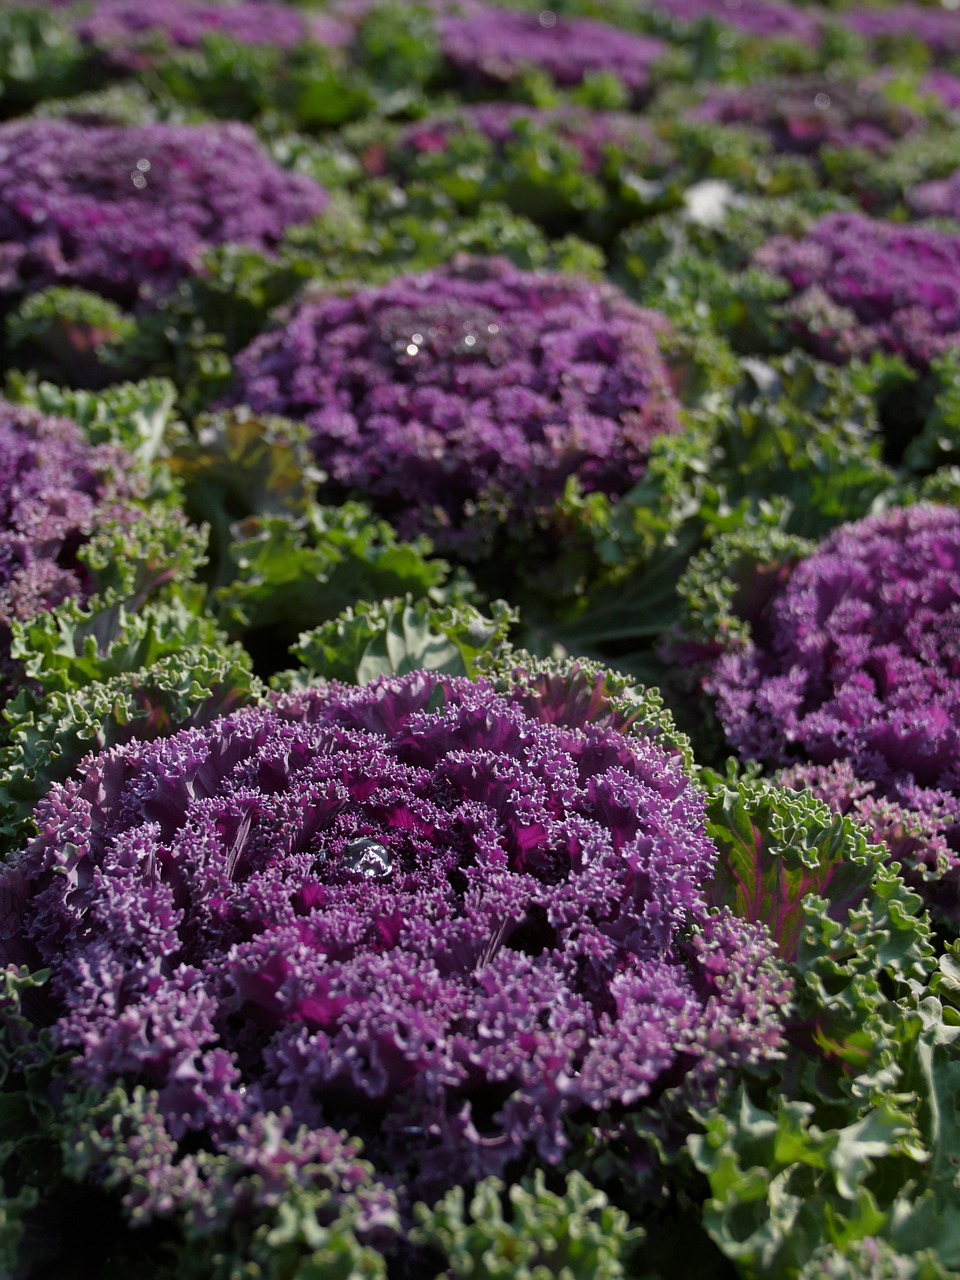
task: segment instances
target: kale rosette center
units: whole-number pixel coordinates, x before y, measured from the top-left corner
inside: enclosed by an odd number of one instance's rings
[[[5,943],[5,959],[49,966],[58,1042],[76,1053],[75,1070],[95,1083],[146,1084],[175,1140],[197,1132],[219,1145],[261,1116],[288,1108],[294,1123],[350,1129],[379,1166],[432,1191],[503,1169],[526,1152],[556,1163],[569,1147],[568,1121],[651,1103],[668,1084],[707,1088],[724,1072],[778,1052],[785,985],[765,933],[732,917],[707,911],[702,891],[716,856],[705,834],[703,800],[678,761],[651,740],[545,723],[486,685],[419,673],[359,689],[325,686],[154,743],[132,743],[95,757],[37,808],[39,835],[3,875],[4,911],[20,915],[21,931]]]
[[[572,276],[548,276],[518,270],[504,260],[460,261],[424,275],[399,277],[385,286],[303,302],[283,326],[261,336],[237,357],[235,400],[263,412],[306,422],[317,461],[327,475],[334,497],[353,492],[376,501],[404,537],[427,532],[441,551],[478,559],[498,537],[530,539],[549,517],[571,475],[585,491],[621,493],[644,476],[654,438],[680,430],[679,406],[659,343],[669,330],[664,317],[636,306],[615,288]]]

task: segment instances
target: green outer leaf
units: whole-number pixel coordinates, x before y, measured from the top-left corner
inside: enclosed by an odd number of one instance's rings
[[[453,675],[476,675],[480,661],[500,647],[519,615],[503,601],[492,601],[488,617],[469,604],[436,604],[427,598],[416,599],[409,595],[373,603],[363,602],[348,608],[336,618],[302,635],[291,651],[312,675],[363,685],[382,676],[422,669]]]

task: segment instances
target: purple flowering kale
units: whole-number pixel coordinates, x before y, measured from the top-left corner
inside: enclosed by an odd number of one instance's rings
[[[678,407],[657,342],[667,327],[661,317],[637,307],[612,287],[569,276],[535,275],[496,259],[468,261],[341,297],[331,296],[302,304],[283,327],[262,336],[236,358],[236,399],[261,414],[275,414],[308,423],[318,463],[341,492],[353,490],[377,500],[404,538],[426,530],[443,547],[474,555],[509,521],[515,531],[545,518],[569,476],[576,475],[584,490],[621,493],[642,477],[653,438],[679,429]]]
[[[90,590],[85,568],[76,557],[78,549],[100,524],[122,516],[126,500],[140,495],[141,488],[126,454],[112,446],[89,446],[74,423],[65,418],[49,417],[0,401],[0,705],[9,700],[23,671],[10,660],[11,622],[28,619],[73,597],[86,598]]]
[[[926,367],[932,359],[960,342],[960,234],[887,222],[852,213],[835,213],[821,220],[800,240],[778,235],[755,253],[752,263],[785,278],[797,294],[790,307],[817,354],[830,359],[842,359],[882,349],[902,355],[917,366]]]
[[[802,760],[821,767],[844,761],[861,782],[873,785],[871,805],[878,834],[896,825],[897,814],[877,815],[876,802],[889,801],[912,814],[928,831],[941,831],[952,848],[959,848],[957,820],[960,815],[960,512],[949,507],[920,506],[893,510],[838,529],[809,557],[800,561],[760,615],[748,617],[753,634],[720,657],[705,685],[716,698],[717,714],[729,741],[742,757],[782,766]],[[935,844],[926,855],[912,850],[910,863],[934,868],[942,863]],[[960,860],[953,855],[942,870],[960,869]]]
[[[85,125],[53,120],[20,120],[0,126],[0,295],[35,291],[58,283],[96,291],[126,306],[171,288],[181,277],[200,271],[202,254],[214,245],[238,243],[269,252],[278,245],[287,226],[319,217],[328,203],[324,191],[307,177],[282,170],[262,152],[252,131],[236,123],[181,128],[162,124],[131,128]]]
[[[841,19],[846,26],[858,35],[871,42],[886,41],[894,44],[908,38],[924,43],[934,56],[940,58],[952,58],[960,54],[960,13],[944,6],[902,3],[886,8],[863,8],[842,14]]]
[[[960,113],[960,77],[943,70],[934,70],[926,76],[919,87],[921,92],[931,95],[950,111]]]
[[[905,878],[922,890],[927,904],[936,914],[956,920],[960,914],[960,852],[950,844],[947,834],[956,819],[951,803],[932,802],[923,812],[909,809],[877,793],[877,784],[857,778],[849,761],[845,759],[826,765],[794,765],[779,771],[774,781],[780,786],[812,794],[838,813],[855,819],[865,830],[871,842],[885,847],[892,861],[898,863]]]
[[[777,3],[772,0],[656,0],[656,7],[680,23],[693,23],[708,17],[751,36],[793,41],[812,47],[820,43],[822,33],[820,23],[816,17],[798,6]]]
[[[49,966],[52,1029],[81,1083],[147,1087],[170,1136],[233,1151],[238,1134],[287,1107],[287,1125],[344,1129],[363,1139],[367,1156],[402,1187],[430,1197],[534,1155],[553,1165],[571,1145],[568,1125],[629,1109],[650,1107],[666,1084],[708,1096],[740,1066],[779,1056],[787,982],[765,930],[705,905],[705,888],[717,854],[705,833],[704,797],[683,772],[679,750],[605,728],[549,722],[487,684],[419,672],[358,688],[330,683],[153,743],[132,743],[86,760],[73,780],[52,789],[35,814],[39,834],[0,878],[5,917],[21,923],[3,944],[3,960]]]
[[[709,92],[701,106],[694,113],[694,118],[725,125],[739,125],[764,130],[777,152],[815,154],[822,148],[858,148],[883,155],[895,142],[921,129],[923,121],[917,112],[893,103],[881,90],[866,83],[836,81],[804,76],[788,80],[762,81],[743,86],[717,88]]]
[[[563,19],[546,9],[538,15],[489,8],[464,16],[442,16],[438,21],[442,52],[457,74],[468,84],[499,85],[516,80],[526,68],[535,68],[547,73],[561,88],[579,85],[589,73],[611,73],[635,96],[641,95],[649,88],[651,67],[666,52],[666,45],[655,37],[635,35],[600,22],[584,19]]]
[[[948,178],[929,181],[914,188],[908,194],[907,201],[912,212],[921,218],[933,218],[956,219],[960,218],[960,170]]]
[[[444,153],[455,138],[469,131],[478,132],[501,150],[515,138],[525,123],[549,132],[560,141],[574,148],[580,157],[585,171],[594,175],[601,169],[608,151],[614,147],[632,155],[638,152],[664,158],[664,150],[647,123],[634,115],[612,112],[595,112],[569,107],[541,109],[526,105],[500,102],[465,105],[456,111],[418,121],[403,130],[397,144],[399,151],[416,155]]]
[[[350,39],[349,27],[326,16],[310,14],[274,0],[238,0],[234,3],[212,3],[208,0],[101,0],[90,13],[82,16],[73,25],[74,32],[83,44],[92,45],[105,54],[113,65],[136,68],[142,64],[139,51],[160,39],[178,48],[197,48],[208,36],[221,35],[245,45],[265,45],[288,50],[309,39],[326,46],[341,46]]]

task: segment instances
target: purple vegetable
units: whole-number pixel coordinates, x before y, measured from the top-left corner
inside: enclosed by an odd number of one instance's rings
[[[939,915],[956,920],[960,911],[960,853],[948,840],[948,830],[955,822],[955,805],[933,801],[923,811],[911,810],[877,793],[877,784],[858,778],[848,760],[839,760],[827,765],[795,765],[780,771],[776,777],[777,784],[797,791],[808,791],[838,813],[854,818],[865,830],[871,842],[885,846],[892,860],[899,864],[905,878],[922,892],[929,906]]]
[[[763,81],[744,86],[717,88],[709,92],[701,106],[694,113],[694,117],[719,124],[748,126],[765,131],[777,152],[815,154],[823,147],[838,148],[855,147],[883,155],[896,141],[921,129],[922,117],[905,107],[895,105],[878,89],[865,83],[837,82],[818,77],[800,77],[789,80]]]
[[[837,213],[820,220],[800,241],[787,236],[776,236],[754,256],[754,264],[786,278],[798,296],[792,306],[817,353],[827,358],[840,359],[881,349],[897,353],[923,368],[936,356],[960,342],[960,234],[875,220],[857,214]]]
[[[957,845],[954,824],[960,814],[960,512],[948,507],[922,506],[890,511],[841,528],[795,568],[761,616],[751,618],[752,638],[719,658],[705,686],[717,697],[717,713],[729,741],[742,757],[781,766],[799,761],[822,767],[844,762],[858,779],[873,786],[872,796],[918,814],[930,830],[944,832],[952,848]]]
[[[140,494],[141,487],[124,452],[111,447],[87,445],[73,421],[46,416],[0,401],[0,706],[12,696],[23,677],[22,667],[10,659],[11,621],[28,619],[72,597],[83,599],[90,593],[86,571],[77,558],[77,550],[99,525],[128,513],[125,501]]]
[[[920,86],[921,91],[938,99],[948,110],[960,113],[960,77],[943,70],[934,70],[926,76]]]
[[[564,19],[545,9],[538,15],[490,8],[459,17],[443,16],[438,21],[442,52],[458,75],[468,83],[493,84],[511,83],[529,66],[548,73],[560,87],[576,86],[590,73],[612,73],[636,96],[649,88],[651,66],[666,52],[666,44],[653,37],[635,35],[590,19]]]
[[[888,8],[867,8],[850,11],[841,15],[841,19],[848,28],[870,42],[884,40],[894,42],[909,38],[924,43],[937,58],[952,58],[960,54],[960,13],[946,7],[908,3],[902,3]]]
[[[175,1141],[193,1133],[221,1150],[263,1115],[289,1107],[290,1123],[351,1129],[380,1168],[426,1196],[491,1173],[530,1153],[555,1164],[569,1147],[566,1122],[650,1105],[665,1084],[710,1091],[740,1065],[778,1055],[787,984],[765,931],[705,906],[704,891],[716,854],[704,831],[704,800],[672,756],[646,738],[552,724],[484,685],[420,672],[360,688],[327,685],[152,743],[136,742],[86,760],[74,780],[54,789],[35,812],[39,835],[0,877],[5,918],[22,922],[3,944],[3,959],[50,966],[56,1041],[76,1054],[75,1071],[98,1085],[142,1083],[157,1091],[159,1113]]]
[[[822,33],[819,20],[809,12],[797,6],[776,3],[771,0],[656,0],[656,7],[680,23],[692,23],[708,17],[751,36],[794,41],[812,47],[819,45]]]
[[[83,125],[53,120],[22,120],[0,126],[0,293],[31,292],[53,284],[68,284],[100,292],[125,306],[170,289],[180,278],[200,270],[202,254],[213,245],[234,242],[269,251],[276,247],[288,226],[316,218],[328,204],[326,194],[310,178],[282,170],[261,151],[252,131],[236,123],[181,128],[161,124],[134,128]]]
[[[930,218],[959,219],[960,215],[960,170],[945,179],[937,179],[921,184],[910,191],[907,198],[911,211],[919,217]]]
[[[349,27],[327,16],[307,13],[274,0],[239,0],[233,4],[211,3],[207,0],[101,0],[92,11],[73,22],[73,30],[82,43],[95,46],[106,55],[112,65],[136,70],[144,65],[144,50],[158,39],[181,48],[197,48],[207,36],[224,35],[241,44],[289,49],[308,40],[324,45],[337,47],[347,43],[350,37]]]
[[[405,537],[427,530],[441,546],[476,555],[507,521],[517,529],[544,518],[570,475],[576,475],[585,490],[620,494],[644,474],[651,442],[658,434],[679,430],[678,409],[657,340],[667,329],[661,317],[637,307],[612,287],[575,278],[526,273],[501,260],[478,260],[395,280],[382,287],[304,303],[283,327],[262,336],[236,358],[237,399],[260,413],[278,414],[308,423],[317,460],[335,486],[377,498]]]

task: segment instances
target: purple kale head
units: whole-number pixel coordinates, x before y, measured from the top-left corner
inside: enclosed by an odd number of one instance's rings
[[[705,888],[717,853],[705,833],[704,797],[683,772],[679,755],[650,738],[547,722],[490,686],[419,672],[359,688],[326,685],[151,743],[134,743],[88,759],[73,779],[53,790],[35,813],[39,835],[3,872],[0,888],[6,918],[21,922],[4,943],[3,960],[50,966],[55,1042],[72,1053],[80,1082],[148,1087],[171,1138],[231,1149],[239,1132],[284,1109],[291,1126],[343,1128],[363,1139],[367,1156],[401,1186],[427,1196],[504,1169],[527,1155],[555,1164],[570,1146],[570,1124],[655,1105],[660,1089],[682,1083],[701,1098],[738,1067],[778,1055],[787,985],[763,930],[705,906]]]
[[[753,263],[787,279],[796,295],[789,307],[811,346],[824,358],[842,359],[883,349],[898,354],[924,369],[932,359],[960,342],[960,234],[870,219],[855,213],[837,213],[820,220],[801,240],[777,235],[754,255]]]
[[[748,85],[713,89],[693,115],[717,124],[744,126],[761,130],[769,137],[775,150],[782,153],[816,154],[823,148],[858,148],[882,155],[896,142],[923,127],[920,115],[906,107],[894,104],[881,90],[866,83],[836,81],[804,76],[789,80],[761,81]]]
[[[0,295],[32,292],[57,283],[90,289],[126,306],[170,289],[182,277],[200,271],[203,252],[218,244],[238,243],[269,252],[278,245],[288,225],[308,222],[322,213],[328,201],[324,191],[307,177],[282,170],[262,152],[252,131],[238,124],[179,127],[160,124],[131,128],[81,125],[53,120],[21,120],[0,126]]]
[[[26,620],[71,598],[86,599],[90,588],[88,576],[76,554],[84,542],[102,523],[122,516],[127,500],[140,495],[141,487],[126,455],[112,447],[87,445],[76,425],[67,419],[49,417],[0,401],[0,705],[9,699],[23,673],[10,662],[11,622]]]
[[[573,148],[579,155],[584,171],[593,175],[601,170],[608,152],[615,148],[632,156],[639,155],[665,161],[665,150],[648,124],[635,115],[613,112],[597,112],[571,107],[540,109],[529,105],[501,102],[492,102],[464,106],[457,110],[418,121],[404,129],[397,142],[398,155],[443,154],[454,140],[469,131],[479,133],[501,151],[520,135],[525,124],[550,133],[559,141]]]
[[[707,683],[728,740],[741,756],[777,766],[804,762],[821,767],[846,762],[858,780],[871,785],[871,807],[883,800],[919,816],[927,829],[941,831],[952,846],[958,846],[955,825],[960,814],[960,512],[948,507],[922,506],[894,510],[841,528],[796,566],[760,618],[746,618],[753,626],[752,636],[719,658]],[[888,814],[874,814],[878,832],[899,820]],[[924,859],[914,850],[909,860],[919,866]]]
[[[907,38],[924,43],[936,58],[952,58],[960,54],[960,14],[946,6],[904,3],[884,8],[866,8],[853,10],[843,14],[841,19],[848,28],[869,42],[887,42],[893,45]]]
[[[666,44],[653,37],[636,35],[594,20],[561,18],[547,10],[531,14],[499,9],[482,9],[464,16],[442,16],[438,21],[442,52],[456,74],[469,84],[500,85],[514,81],[529,67],[545,72],[561,87],[578,86],[589,74],[606,73],[614,75],[635,97],[644,94],[649,87],[651,68],[666,52]]]
[[[939,218],[957,220],[960,216],[960,170],[946,179],[937,179],[921,184],[910,191],[907,199],[912,213],[922,218]]]
[[[225,36],[240,44],[289,49],[310,39],[324,45],[340,46],[349,40],[349,27],[330,18],[307,13],[274,0],[241,0],[233,4],[214,3],[204,0],[102,0],[92,11],[73,22],[73,30],[82,43],[96,47],[111,65],[132,70],[143,67],[145,55],[159,40],[176,48],[197,48],[210,36]]]
[[[777,3],[772,0],[656,0],[656,7],[680,23],[693,23],[708,17],[750,36],[793,41],[812,47],[819,45],[822,34],[819,20],[809,12],[798,6]]]
[[[340,492],[353,490],[377,501],[405,537],[427,531],[442,548],[476,556],[505,524],[519,535],[545,516],[573,474],[585,490],[620,494],[643,475],[653,438],[679,428],[678,409],[657,340],[667,327],[659,315],[638,308],[612,287],[573,277],[529,274],[497,259],[462,263],[342,297],[328,297],[303,304],[281,328],[262,336],[236,358],[236,399],[257,411],[307,422],[317,461]]]
[[[934,70],[927,75],[919,86],[921,92],[932,97],[948,110],[952,112],[960,113],[960,77],[943,70]]]

